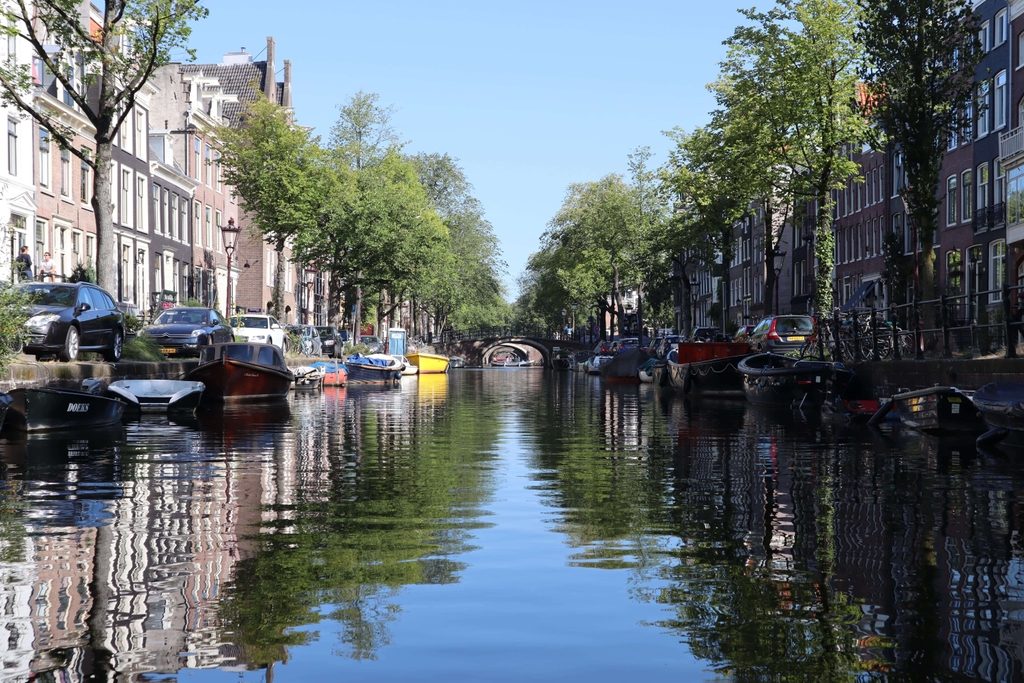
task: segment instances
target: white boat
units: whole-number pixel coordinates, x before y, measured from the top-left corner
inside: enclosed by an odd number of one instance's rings
[[[125,404],[126,411],[147,412],[182,412],[193,413],[199,404],[205,388],[204,382],[154,379],[142,380],[119,380],[111,383],[106,390],[106,395]]]
[[[318,389],[322,387],[326,373],[325,367],[321,366],[300,366],[291,369],[295,378],[292,387],[295,389]]]
[[[419,367],[407,359],[403,354],[399,356],[396,356],[400,362],[404,363],[404,367],[402,371],[402,376],[408,376],[417,375],[419,372]]]
[[[599,375],[602,366],[613,359],[613,357],[609,355],[599,355],[591,358],[587,363],[587,373],[593,375]]]

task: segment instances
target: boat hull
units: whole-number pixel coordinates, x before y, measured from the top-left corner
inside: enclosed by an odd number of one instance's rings
[[[120,422],[124,409],[124,403],[99,395],[70,390],[45,387],[13,389],[10,393],[11,401],[7,410],[4,426],[16,431],[27,432],[85,429],[108,426]]]
[[[841,395],[853,377],[853,372],[838,363],[799,360],[774,354],[759,354],[745,358],[736,366],[742,378],[744,394],[749,402],[756,405],[799,408],[797,409],[820,408],[831,395]]]
[[[695,395],[719,398],[741,399],[745,397],[743,378],[738,369],[738,365],[748,354],[726,357],[687,363],[668,363],[667,366],[671,384],[676,393],[683,395]]]
[[[451,363],[450,358],[434,354],[416,353],[407,355],[410,362],[419,368],[419,374],[442,374],[447,372]]]
[[[553,359],[552,360],[552,369],[560,371],[567,371],[571,369],[572,365],[572,359],[565,357],[558,357]]]
[[[389,367],[370,365],[366,365],[348,362],[346,366],[348,370],[347,384],[351,385],[362,384],[390,384],[400,379],[402,375],[401,367]]]
[[[287,397],[293,381],[293,374],[270,367],[224,357],[205,363],[188,372],[187,379],[204,382],[206,388],[202,400],[202,404],[272,400],[280,400]]]
[[[979,411],[987,424],[993,428],[1006,429],[1024,438],[1024,384],[1016,383],[1000,382],[987,384],[977,391],[973,398],[975,406]]]
[[[656,364],[652,369],[652,384],[656,387],[668,390],[673,390],[670,372],[668,364],[663,361]]]
[[[948,433],[980,432],[985,430],[985,421],[969,396],[954,387],[939,387],[901,393],[892,397],[899,413],[901,421],[908,426],[922,432],[939,434]]]

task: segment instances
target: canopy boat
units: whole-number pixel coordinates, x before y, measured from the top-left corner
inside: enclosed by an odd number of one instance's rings
[[[641,383],[653,383],[654,372],[654,368],[660,361],[652,358],[638,367],[638,377]]]
[[[758,405],[780,406],[798,408],[819,408],[833,396],[841,396],[853,378],[854,372],[840,363],[831,362],[803,360],[771,353],[763,353],[745,357],[735,366],[742,377],[744,393],[750,403]]]
[[[348,384],[385,384],[392,383],[400,379],[404,365],[401,361],[392,356],[383,354],[372,354],[367,356],[355,355],[349,357],[346,361],[346,367],[348,371]]]
[[[606,363],[610,361],[613,357],[609,355],[596,355],[589,359],[586,364],[586,372],[591,375],[597,375],[601,374],[601,367]]]
[[[113,382],[106,388],[105,396],[124,402],[126,413],[158,412],[172,412],[182,414],[192,414],[199,405],[206,386],[202,382],[158,379],[154,380],[121,380]]]
[[[990,428],[987,432],[978,437],[978,445],[983,446],[1000,442],[1018,449],[1024,448],[1024,384],[1012,382],[994,382],[985,385],[976,391],[972,396],[974,405]]]
[[[325,373],[324,367],[317,365],[293,367],[291,371],[295,378],[293,382],[293,388],[298,389],[321,389],[324,383]]]
[[[961,432],[985,432],[984,421],[974,404],[969,393],[955,387],[943,386],[934,386],[926,389],[902,392],[894,395],[892,400],[899,413],[901,421],[908,426],[922,432],[939,434]]]
[[[513,356],[504,355],[493,357],[490,362],[490,365],[494,367],[518,367],[520,363],[517,357]]]
[[[455,364],[452,359],[439,355],[421,352],[409,354],[407,358],[414,365],[418,367],[420,374],[442,374],[447,372],[450,367],[464,367],[464,363],[460,366]]]
[[[402,376],[410,376],[417,375],[420,371],[419,367],[411,362],[407,357],[400,355],[395,357],[403,363]]]
[[[124,411],[125,403],[95,393],[52,387],[15,388],[9,392],[10,403],[8,404],[4,426],[21,432],[86,429],[108,426],[120,422]]]
[[[466,367],[466,362],[464,358],[457,356],[448,359],[449,361],[449,367],[453,369],[462,369]],[[420,372],[423,372],[422,367]]]
[[[312,367],[317,367],[322,368],[324,375],[322,384],[325,386],[345,386],[347,381],[348,373],[344,364],[339,361],[321,362],[312,363]]]
[[[623,350],[601,365],[600,372],[603,379],[610,382],[634,383],[639,382],[638,372],[640,367],[651,358],[644,350],[634,347],[630,347]]]
[[[204,382],[206,387],[202,402],[209,403],[282,399],[287,397],[294,377],[285,364],[282,354],[277,347],[269,344],[241,342],[228,342],[203,347],[200,356],[200,364],[186,375],[186,379]]]
[[[741,398],[745,396],[742,376],[737,369],[740,361],[751,354],[749,347],[746,343],[719,342],[692,343],[679,343],[676,353],[677,361],[667,363],[673,389],[678,393],[684,395],[698,395],[721,398]]]

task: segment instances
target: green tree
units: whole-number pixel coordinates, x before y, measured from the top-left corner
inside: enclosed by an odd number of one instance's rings
[[[937,230],[939,209],[942,198],[939,187],[943,157],[950,136],[955,136],[962,125],[970,126],[972,122],[963,120],[973,93],[975,68],[983,55],[978,38],[978,20],[971,5],[953,0],[861,0],[861,13],[856,34],[867,56],[859,71],[867,93],[863,100],[866,115],[875,123],[880,143],[893,145],[902,156],[906,179],[899,191],[920,240],[920,273],[922,294],[930,299],[935,293],[934,266],[935,260],[934,237]]]
[[[124,121],[133,114],[136,97],[156,68],[170,62],[173,50],[184,50],[192,59],[194,52],[187,45],[192,23],[207,16],[207,10],[195,0],[110,0],[100,3],[94,18],[89,11],[94,5],[83,5],[77,0],[15,0],[2,11],[2,32],[25,38],[31,46],[33,58],[43,65],[42,84],[52,96],[61,91],[94,130],[95,151],[75,144],[76,130],[69,125],[66,110],[34,94],[36,85],[29,63],[19,64],[13,54],[0,64],[0,91],[5,102],[21,110],[49,132],[58,145],[81,159],[91,168],[93,178],[92,199],[97,235],[97,283],[109,291],[115,291],[117,283],[116,235],[113,227],[112,180],[112,146]]]
[[[318,142],[307,129],[295,125],[288,111],[270,101],[261,94],[254,102],[247,104],[237,125],[221,127],[217,132],[221,147],[221,159],[225,181],[234,187],[251,222],[253,232],[274,245],[278,255],[271,310],[275,316],[281,316],[282,290],[288,263],[283,254],[288,241],[305,232],[315,231],[325,211],[325,202],[333,187],[333,175],[324,161]]]

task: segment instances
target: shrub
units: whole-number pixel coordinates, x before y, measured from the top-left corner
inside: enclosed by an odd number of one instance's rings
[[[97,279],[95,269],[92,265],[86,266],[78,263],[67,278],[68,282],[73,283],[83,282],[90,283],[95,283]]]
[[[180,305],[184,307],[188,307],[205,308],[204,304],[197,300],[189,298],[184,300]]]
[[[139,334],[136,338],[125,343],[123,348],[122,359],[130,361],[153,362],[157,362],[165,360],[165,358],[154,340],[146,334]]]
[[[29,316],[27,307],[28,300],[25,294],[19,289],[5,283],[0,286],[0,370],[7,367],[17,354],[21,352],[24,341],[25,330],[24,325]]]
[[[143,321],[138,317],[129,313],[124,314],[125,329],[126,333],[130,334],[139,332],[143,327]]]

